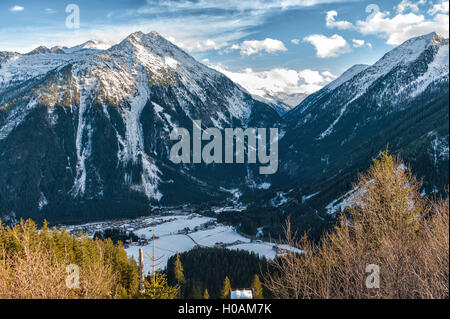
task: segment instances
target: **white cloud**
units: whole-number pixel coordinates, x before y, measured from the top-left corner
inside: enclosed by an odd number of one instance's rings
[[[323,3],[331,3],[344,2],[349,0],[229,0],[225,1],[209,0],[146,0],[143,5],[135,9],[109,11],[106,17],[108,21],[102,21],[100,17],[88,25],[76,32],[55,25],[49,26],[44,25],[12,27],[8,27],[8,32],[0,33],[0,50],[11,50],[21,52],[27,52],[40,45],[52,46],[57,45],[73,46],[91,39],[101,39],[111,45],[116,43],[135,31],[149,32],[155,30],[190,53],[212,50],[221,50],[233,43],[241,42],[243,38],[248,38],[257,27],[265,24],[272,16],[277,15],[284,11],[312,6]]]
[[[204,9],[217,9],[235,11],[250,11],[254,14],[260,14],[272,10],[284,10],[314,6],[320,4],[345,2],[349,0],[244,0],[229,0],[225,1],[209,0],[186,0],[182,1],[174,0],[167,0],[163,1],[157,0],[147,0],[147,5],[139,9],[141,13],[155,12],[161,6],[172,11],[178,11],[182,10],[187,11],[192,10],[192,11]]]
[[[414,12],[418,12],[419,10],[419,5],[421,5],[425,3],[426,1],[424,0],[420,0],[416,2],[414,2],[410,0],[402,0],[398,6],[395,8],[397,8],[397,12],[402,13],[408,10],[410,10]]]
[[[390,13],[379,11],[377,7],[370,7],[375,10],[369,15],[365,21],[357,21],[358,31],[365,35],[370,34],[377,34],[387,38],[387,43],[393,45],[399,45],[410,38],[433,32],[436,32],[444,37],[448,37],[449,31],[449,16],[441,13],[435,15],[432,20],[425,19],[424,15],[413,13],[412,12],[405,14],[399,13],[391,18],[389,17]],[[371,12],[369,6],[366,11]]]
[[[299,39],[292,39],[291,42],[292,43],[296,45],[298,45],[300,41]]]
[[[226,76],[246,89],[251,94],[264,97],[267,93],[272,94],[277,94],[281,93],[288,94],[294,94],[298,93],[309,94],[313,93],[321,88],[336,78],[330,71],[319,71],[307,69],[297,71],[285,68],[276,68],[265,71],[255,71],[250,68],[237,72],[230,71],[222,65],[211,65],[211,67],[226,75]]]
[[[145,22],[147,27],[133,30],[151,31],[155,30],[167,37],[169,36],[176,40],[178,44],[182,44],[183,49],[192,52],[204,51],[223,47],[229,43],[234,43],[246,37],[250,36],[255,27],[262,25],[272,16],[284,11],[312,6],[324,3],[332,3],[345,2],[349,0],[229,0],[225,1],[209,0],[147,0],[145,5],[138,8],[111,13],[108,17]],[[207,45],[203,42],[209,39],[214,41],[216,46]],[[119,26],[123,29],[129,29],[127,24]],[[119,24],[115,24],[116,29]]]
[[[354,47],[361,47],[365,45],[365,40],[353,39],[352,38],[353,46]]]
[[[176,38],[172,36],[166,36],[166,39],[184,50],[191,52],[202,52],[212,50],[218,50],[228,45],[227,41],[222,41],[219,43],[211,39],[202,40],[179,37],[183,39],[181,41]]]
[[[443,1],[440,3],[434,4],[433,7],[428,10],[428,14],[433,15],[434,15],[437,13],[449,13],[449,1]]]
[[[22,6],[14,5],[16,6],[11,7],[10,10],[12,12],[19,12],[24,11],[25,8]]]
[[[337,57],[339,55],[345,53],[350,52],[350,48],[347,42],[344,38],[339,35],[335,34],[330,37],[324,35],[318,34],[314,34],[308,36],[303,39],[310,43],[315,47],[316,51],[316,55],[321,58]]]
[[[333,11],[328,11],[326,17],[326,26],[329,28],[337,28],[342,30],[349,29],[353,27],[353,25],[351,22],[345,21],[337,21],[335,20],[338,14],[335,10],[331,10]]]
[[[288,51],[282,41],[277,40],[268,38],[264,40],[252,40],[243,42],[239,45],[235,44],[231,46],[231,50],[240,50],[241,55],[245,55],[249,56],[264,51],[268,53],[275,53],[279,51]]]
[[[218,50],[222,48],[228,44],[225,42],[220,43],[216,43],[214,40],[208,39],[207,40],[201,41],[197,41],[194,48],[189,48],[190,51],[203,51],[214,50]]]

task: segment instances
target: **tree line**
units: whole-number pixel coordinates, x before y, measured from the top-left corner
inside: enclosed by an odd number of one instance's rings
[[[256,254],[240,250],[232,250],[220,248],[199,248],[193,250],[177,254],[169,259],[167,267],[167,273],[169,284],[174,285],[180,288],[180,297],[192,299],[201,299],[205,297],[218,299],[219,298],[228,298],[230,289],[243,288],[254,288],[258,293],[259,298],[264,297],[260,280],[260,276],[268,270],[268,261]]]

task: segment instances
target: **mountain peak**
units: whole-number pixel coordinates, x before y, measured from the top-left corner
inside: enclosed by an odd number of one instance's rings
[[[68,48],[63,48],[64,52],[69,53],[73,53],[83,51],[102,51],[108,49],[110,46],[104,42],[100,40],[89,40],[77,46],[76,46]]]
[[[118,44],[110,48],[108,51],[113,54],[123,56],[123,55],[128,56],[132,55],[141,58],[149,54],[152,56],[158,56],[164,59],[167,58],[174,58],[179,61],[183,60],[185,62],[189,61],[189,65],[195,63],[193,58],[188,54],[165,38],[162,35],[155,31],[148,33],[143,33],[142,30],[131,34]]]
[[[401,45],[400,46],[406,45],[410,45],[410,44],[419,42],[423,41],[429,45],[435,45],[443,42],[445,38],[441,36],[435,32],[431,32],[431,33],[426,34],[412,38],[406,41]]]
[[[156,31],[152,31],[149,33],[155,36],[163,37],[161,34]]]
[[[400,45],[387,53],[373,66],[379,69],[386,72],[391,69],[396,65],[407,64],[415,60],[427,49],[432,46],[441,45],[445,40],[445,39],[433,31],[432,33],[412,38],[404,42]]]
[[[125,40],[130,39],[140,39],[144,36],[146,36],[144,35],[146,34],[141,31],[136,31],[131,34],[126,38],[125,39]]]
[[[26,54],[30,55],[39,54],[51,53],[51,50],[45,46],[40,46],[36,48],[35,49],[28,53]]]
[[[145,33],[141,31],[136,31],[124,39],[124,41],[140,41],[151,38],[153,39],[158,38],[167,41],[162,35],[155,31],[152,31],[148,33]]]
[[[127,37],[121,42],[117,45],[114,46],[115,49],[119,48],[130,47],[128,46],[135,47],[138,45],[142,45],[147,48],[153,47],[154,45],[153,44],[155,41],[168,42],[165,38],[155,31],[148,33],[147,34],[141,31],[138,31],[131,34]]]
[[[82,48],[85,49],[94,49],[103,50],[108,48],[109,46],[104,42],[100,40],[89,40],[81,45]]]
[[[441,43],[445,41],[445,38],[435,32],[432,32],[430,35],[432,36],[430,41],[430,45],[435,45]]]

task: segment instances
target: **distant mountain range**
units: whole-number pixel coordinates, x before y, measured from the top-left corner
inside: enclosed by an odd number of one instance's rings
[[[283,211],[288,207],[293,211],[309,210],[324,216],[330,203],[349,190],[357,172],[366,168],[374,156],[388,144],[391,151],[401,153],[419,175],[425,178],[425,193],[442,192],[448,181],[448,41],[434,33],[411,39],[389,52],[373,66],[356,65],[321,90],[307,97],[294,110],[288,111],[295,99],[302,100],[303,96],[252,97],[249,93],[222,74],[203,65],[155,32],[147,34],[136,32],[111,49],[98,42],[89,42],[73,48],[39,48],[27,54],[0,51],[0,216],[11,219],[21,217],[46,218],[53,221],[76,222],[92,219],[135,216],[148,213],[151,207],[188,204],[205,205],[255,205]],[[169,133],[173,127],[192,127],[192,120],[201,120],[204,127],[279,127],[279,172],[272,176],[258,175],[256,165],[194,164],[175,165],[168,160],[170,147]]]
[[[282,116],[288,112],[292,110],[302,102],[309,94],[303,93],[294,93],[272,92],[267,92],[263,96],[253,95],[253,98],[269,105],[276,110],[279,115]]]

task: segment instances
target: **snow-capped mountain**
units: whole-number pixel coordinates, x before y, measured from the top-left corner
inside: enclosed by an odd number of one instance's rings
[[[425,178],[425,192],[430,193],[435,191],[435,187],[442,192],[448,183],[448,142],[449,134],[448,127],[449,41],[434,33],[412,38],[389,52],[373,65],[357,65],[351,68],[340,77],[319,91],[309,96],[298,106],[284,116],[290,129],[283,140],[280,149],[289,149],[290,153],[283,157],[284,162],[281,166],[284,180],[291,176],[300,181],[308,193],[321,192],[312,199],[321,205],[329,203],[350,189],[350,184],[356,176],[357,171],[363,171],[370,163],[370,159],[388,146],[391,151],[402,155],[407,162],[411,164],[416,174]]]
[[[374,96],[376,106],[388,107],[396,105],[413,99],[422,93],[434,82],[448,82],[448,39],[444,39],[435,33],[426,35],[411,39],[389,52],[372,66],[357,65],[348,70],[339,78],[317,93],[312,95],[302,103],[300,108],[298,108],[290,114],[290,118],[294,118],[296,113],[306,114],[308,117],[310,107],[320,101],[323,102],[321,107],[326,113],[333,112],[333,120],[327,127],[324,131],[319,134],[317,138],[322,139],[331,134],[335,126],[345,114],[350,105],[362,96],[369,93],[378,86],[382,87],[378,95]],[[339,105],[339,110],[333,110],[333,105]]]
[[[251,169],[245,166],[216,168],[204,165],[175,165],[169,161],[170,144],[169,134],[174,126],[192,128],[192,120],[201,120],[204,127],[273,127],[281,124],[281,119],[269,106],[255,100],[246,92],[222,74],[203,65],[155,32],[147,34],[136,32],[120,43],[105,50],[102,43],[92,41],[73,48],[39,48],[27,54],[0,52],[0,179],[0,215],[37,216],[57,216],[62,219],[90,216],[90,218],[112,214],[125,215],[148,210],[149,204],[173,204],[223,198],[230,195],[227,186],[235,186],[245,182]]]
[[[72,53],[85,50],[90,50],[99,51],[106,50],[111,47],[110,46],[104,42],[99,40],[90,40],[86,42],[76,46],[69,48],[63,47],[65,48],[60,48],[66,53]]]
[[[308,95],[304,93],[295,93],[273,92],[266,92],[263,96],[259,95],[252,95],[254,99],[258,100],[271,106],[275,109],[280,116],[282,116],[293,109],[303,101]]]

